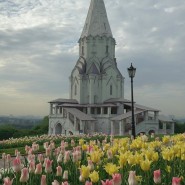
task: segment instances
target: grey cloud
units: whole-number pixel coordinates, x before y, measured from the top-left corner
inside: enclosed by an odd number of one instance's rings
[[[0,6],[0,82],[4,87],[17,89],[17,93],[19,93],[27,98],[26,94],[32,94],[34,98],[37,95],[51,97],[66,96],[69,89],[69,76],[78,58],[77,43],[81,33],[90,1],[78,0],[79,1],[59,0],[23,0],[17,0],[16,3],[13,1],[1,1]],[[185,37],[185,19],[185,4],[184,0],[175,1],[173,0],[157,0],[153,1],[143,0],[138,2],[138,0],[105,0],[109,20],[112,31],[117,43],[116,48],[116,54],[118,66],[125,77],[125,94],[129,99],[130,87],[130,80],[126,70],[132,61],[137,70],[134,82],[136,98],[144,103],[155,104],[159,103],[159,106],[166,109],[166,112],[171,111],[165,104],[170,96],[179,102],[178,97],[175,99],[173,93],[168,96],[165,95],[174,88],[178,89],[179,94],[182,94],[184,90],[181,86],[185,86],[184,74],[185,68],[184,57],[185,59],[185,47],[184,43]],[[184,108],[184,105],[179,103],[179,107]],[[148,102],[142,97],[144,94]],[[164,92],[159,93],[158,89]],[[156,102],[158,98],[161,102]],[[156,99],[155,103],[152,99]]]

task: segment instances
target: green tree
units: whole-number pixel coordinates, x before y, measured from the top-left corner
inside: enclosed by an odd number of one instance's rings
[[[181,123],[177,122],[175,124],[175,133],[185,133],[185,123]]]
[[[47,116],[45,116],[41,122],[41,123],[34,127],[31,131],[32,133],[41,134],[47,134],[48,133],[49,121],[49,117]]]
[[[14,132],[15,133],[19,131],[12,126],[10,125],[3,125],[1,126],[0,127],[0,140],[7,139],[8,139],[14,136]]]

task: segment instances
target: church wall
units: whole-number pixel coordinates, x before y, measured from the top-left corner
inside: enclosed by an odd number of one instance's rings
[[[95,132],[100,132],[104,134],[110,134],[111,132],[111,130],[110,121],[108,117],[107,118],[103,117],[99,117],[98,116],[97,121],[95,125]]]
[[[90,61],[91,58],[95,56],[99,59],[99,62],[101,62],[101,60],[107,56],[108,56],[113,60],[115,56],[115,43],[114,39],[105,37],[101,37],[97,36],[98,37],[92,37],[84,38],[79,45],[80,47],[80,52],[82,56],[82,45],[84,49],[83,48],[84,52],[83,57],[87,59],[87,61]],[[91,65],[92,64],[88,62],[87,65],[87,71],[90,67]],[[106,48],[108,45],[108,53],[106,52]]]
[[[57,132],[57,125],[60,124],[61,126],[61,133],[59,134],[68,135],[69,135],[69,131],[73,133],[74,134],[79,134],[79,132],[75,130],[75,128],[72,124],[69,119],[64,118],[60,117],[61,118],[57,117],[55,117],[51,118],[50,116],[49,123],[49,134],[56,134]]]
[[[120,91],[122,87],[119,86],[121,85],[120,81],[117,80],[117,74],[115,70],[111,68],[107,71],[107,75],[105,76],[103,81],[102,82],[102,101],[104,101],[110,98],[118,98],[122,97],[122,92],[120,92]],[[110,87],[112,85],[112,93],[111,95],[110,89],[111,87]]]

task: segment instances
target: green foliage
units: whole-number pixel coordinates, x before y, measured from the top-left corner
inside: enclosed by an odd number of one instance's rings
[[[36,134],[40,134],[38,135],[43,134],[47,134],[48,132],[49,121],[49,117],[47,116],[45,116],[39,125],[38,125],[33,128],[32,133],[35,133],[32,135]]]
[[[185,123],[181,123],[177,122],[175,124],[175,133],[184,133],[185,131]]]
[[[31,129],[18,129],[13,125],[1,125],[0,128],[0,140],[12,138],[12,137],[14,138],[18,138],[26,136],[30,136],[46,134],[48,133],[49,120],[48,116],[45,116],[41,122],[36,126]]]
[[[0,126],[0,140],[12,138],[10,137],[13,137],[14,133],[18,132],[16,131],[19,131],[12,126],[8,125],[4,125]]]

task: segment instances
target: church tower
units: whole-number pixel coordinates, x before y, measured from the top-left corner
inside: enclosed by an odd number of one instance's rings
[[[100,133],[123,136],[131,134],[132,123],[131,121],[132,113],[131,109],[132,105],[130,100],[124,99],[124,78],[117,67],[115,55],[115,47],[116,43],[112,34],[103,0],[91,0],[91,1],[87,17],[79,41],[79,57],[74,68],[71,73],[70,78],[70,98],[66,99],[60,98],[50,101],[49,128],[49,134],[59,135],[57,134],[70,135],[89,134]],[[166,124],[166,118],[163,129],[159,129],[159,110],[134,103],[134,107],[135,111],[134,111],[136,134],[143,133],[167,133]],[[171,127],[171,133],[174,133],[174,123],[170,121]],[[160,119],[161,123],[164,120]]]
[[[116,43],[114,38],[113,38],[106,11],[105,6],[103,0],[91,0],[91,2],[88,13],[83,30],[81,36],[79,40],[79,58],[71,74],[70,79],[70,98],[77,100],[79,104],[96,104],[103,103],[105,100],[113,98],[124,98],[124,79],[117,67],[115,55],[115,47]]]

